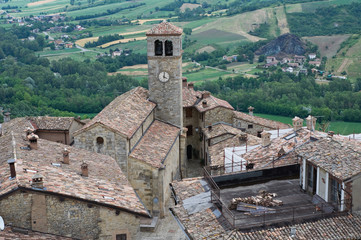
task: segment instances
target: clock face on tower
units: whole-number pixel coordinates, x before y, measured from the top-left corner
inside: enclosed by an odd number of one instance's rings
[[[169,74],[166,72],[162,72],[158,75],[160,76],[158,77],[160,81],[165,83],[166,82],[169,80]]]

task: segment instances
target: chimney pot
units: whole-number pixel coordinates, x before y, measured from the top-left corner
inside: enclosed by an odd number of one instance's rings
[[[250,106],[249,108],[248,106],[249,114],[249,115],[253,116],[253,113],[254,107]]]
[[[70,151],[66,148],[64,148],[63,153],[63,163],[65,164],[69,164],[70,161],[69,156]]]
[[[211,93],[210,95],[210,92],[206,91],[204,91],[202,95],[203,100],[204,99],[210,97]]]
[[[11,113],[10,112],[6,112],[2,115],[4,115],[4,122],[9,122],[11,118],[10,117]]]
[[[300,118],[296,116],[296,117],[292,119],[293,123],[294,132],[295,131],[297,131],[302,128],[303,124],[303,119]]]
[[[264,131],[262,131],[261,136],[262,146],[265,147],[269,145],[270,145],[271,141],[271,133]]]
[[[310,115],[306,118],[306,122],[307,128],[308,130],[313,131],[315,130],[316,122],[317,118],[314,117]]]
[[[182,79],[182,87],[185,88],[187,87],[187,79],[188,78],[184,77]]]
[[[209,127],[208,125],[208,130],[211,131],[212,131],[212,125],[210,125]]]
[[[44,188],[43,183],[43,176],[41,174],[37,173],[32,177],[32,181],[31,186],[35,188],[39,188],[42,189]]]
[[[194,88],[194,84],[195,83],[192,82],[188,83],[188,89],[189,89],[193,90]]]
[[[206,108],[207,106],[207,101],[205,100],[203,100],[202,103],[203,108]]]
[[[85,177],[88,177],[88,164],[84,162],[81,164],[81,171],[82,171],[81,175]]]
[[[10,159],[6,162],[8,162],[10,169],[10,176],[11,178],[15,178],[16,177],[15,164],[15,159]]]
[[[329,131],[328,133],[328,137],[329,136],[332,138],[334,134],[334,131]]]
[[[28,139],[30,143],[30,148],[34,150],[38,149],[38,147],[37,142],[39,138],[36,134],[32,133],[26,137],[28,138]]]

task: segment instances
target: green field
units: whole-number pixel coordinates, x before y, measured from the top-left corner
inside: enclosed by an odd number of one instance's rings
[[[234,74],[232,74],[229,72],[225,72],[212,69],[201,69],[203,70],[195,71],[196,72],[183,73],[183,76],[188,78],[188,81],[193,82],[198,82],[202,81],[215,80],[222,76],[222,78],[227,77],[234,76]]]
[[[334,131],[336,134],[347,135],[355,133],[361,133],[361,123],[353,122],[334,121],[336,122],[330,122],[329,126],[328,131]],[[276,121],[292,125],[292,119],[291,117],[277,116],[278,115],[260,114],[256,113],[253,115],[257,116]],[[315,128],[318,129],[318,123]],[[304,120],[304,125],[306,124]]]

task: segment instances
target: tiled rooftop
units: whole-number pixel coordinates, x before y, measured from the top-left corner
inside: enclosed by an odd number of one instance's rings
[[[24,140],[25,133],[22,135],[8,135],[0,137],[0,196],[20,187],[32,190],[31,181],[36,172],[40,174],[44,177],[44,189],[41,191],[55,193],[97,203],[106,204],[110,206],[143,215],[148,217],[148,212],[140,201],[127,179],[114,159],[108,156],[99,154],[53,142],[41,139],[38,139],[38,150],[29,150],[23,148],[28,146],[29,142]],[[10,180],[10,169],[7,160],[15,158],[16,179]],[[63,157],[62,153],[65,147],[70,151],[70,164],[62,164]],[[88,165],[89,177],[84,177],[80,175],[81,171],[81,164],[85,161]]]
[[[234,110],[234,109],[227,101],[223,100],[222,100],[211,95],[208,95],[210,96],[204,98],[204,96],[199,102],[195,104],[196,109],[200,112],[205,112],[209,110],[213,109],[217,107],[222,107]],[[206,105],[203,105],[204,100],[206,103]],[[201,93],[203,93],[202,91]]]
[[[218,218],[216,216],[213,212],[212,209],[208,208],[198,212],[192,214],[188,214],[187,210],[183,206],[183,201],[188,198],[192,197],[205,192],[204,188],[200,182],[201,178],[191,178],[189,179],[185,179],[181,181],[176,181],[172,183],[178,198],[179,198],[180,202],[179,204],[173,207],[174,212],[177,217],[185,227],[188,234],[194,239],[210,239],[212,240],[221,239],[221,235],[231,228],[230,226],[222,216]]]
[[[216,137],[226,134],[238,135],[244,133],[239,129],[234,127],[229,124],[223,123],[219,122],[221,123],[216,123],[214,124],[210,127],[203,128],[202,130],[206,138],[206,139],[210,139]]]
[[[48,130],[69,130],[74,120],[75,120],[74,117],[54,117],[44,116],[40,116],[38,117],[29,117],[28,119],[35,129]]]
[[[135,147],[130,154],[130,157],[136,158],[149,164],[157,168],[162,167],[162,164],[166,157],[168,153],[171,149],[175,141],[179,134],[180,129],[174,126],[157,120],[155,120],[148,129],[145,134],[140,141]]]
[[[13,131],[18,134],[23,134],[27,128],[30,128],[31,130],[35,130],[33,125],[27,120],[28,119],[23,117],[21,118],[16,118],[12,119],[8,122],[2,123],[2,134],[4,135],[9,134]]]
[[[252,240],[269,239],[290,240],[294,239],[321,240],[328,240],[361,239],[361,217],[357,215],[349,215],[345,216],[335,217],[331,218],[327,218],[312,222],[308,222],[300,224],[291,225],[283,227],[275,228],[250,232],[240,232],[235,230],[228,234],[224,234],[224,239],[231,240]],[[294,235],[292,238],[292,229],[294,229]]]
[[[0,240],[70,240],[74,238],[72,238],[59,236],[55,235],[36,232],[30,230],[20,229],[23,231],[27,231],[27,233],[22,233],[14,231],[12,231],[11,227],[7,227],[3,230],[5,231],[0,231]]]
[[[290,128],[290,125],[286,124],[280,122],[267,119],[255,116],[250,115],[242,112],[234,111],[234,117],[238,119],[239,119],[259,125],[273,129],[285,129]]]
[[[184,31],[180,28],[176,26],[171,23],[164,21],[163,22],[152,27],[146,34],[147,36],[150,35],[181,35],[183,32]]]
[[[196,91],[192,88],[184,87],[182,88],[183,100],[183,107],[191,107],[200,99],[202,95],[201,92],[197,91]]]
[[[334,136],[333,138],[324,138],[317,141],[309,142],[297,149],[296,152],[302,157],[316,165],[325,170],[334,176],[342,180],[346,180],[351,177],[361,173],[361,142],[354,140],[348,140],[347,138]]]
[[[143,122],[151,113],[156,106],[156,104],[148,101],[148,91],[141,87],[137,87],[121,95],[116,98],[88,123],[81,129],[76,132],[75,135],[89,128],[98,123],[102,124],[124,135],[129,138],[132,136]]]

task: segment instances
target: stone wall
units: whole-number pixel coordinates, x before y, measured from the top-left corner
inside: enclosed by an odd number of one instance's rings
[[[250,122],[242,120],[243,119],[233,118],[233,126],[237,128],[244,128],[246,131],[246,133],[251,134],[255,136],[256,136],[261,132],[264,130],[266,131],[270,130],[274,130],[273,129],[260,125]]]
[[[216,107],[216,108],[209,110],[205,112],[205,118],[204,127],[211,125],[218,122],[224,122],[232,124],[233,116],[233,110],[227,108],[221,107]]]
[[[60,131],[42,130],[37,130],[36,133],[39,137],[39,138],[44,139],[51,141],[69,145],[70,143],[69,131]]]
[[[80,123],[76,120],[74,120],[71,125],[69,129],[69,136],[70,140],[69,145],[73,140],[74,142],[74,132],[80,129],[85,125]]]
[[[31,210],[32,198],[31,194],[21,192],[19,190],[14,193],[0,200],[0,216],[2,216],[6,225],[10,224],[17,227],[29,229],[31,228]]]
[[[114,158],[118,163],[122,170],[126,175],[127,171],[127,158],[129,150],[128,142],[126,137],[112,131],[105,127],[101,125],[96,125],[76,135],[74,141],[74,147],[80,148],[99,153],[108,155]],[[97,138],[99,137],[103,138],[104,142],[103,144],[97,144]]]
[[[201,135],[200,136],[201,128],[201,122],[202,124],[201,114],[193,107],[191,107],[192,111],[192,117],[186,117],[186,108],[183,109],[183,127],[192,126],[192,135],[188,135],[186,139],[186,146],[191,145],[194,150],[193,152],[197,153],[192,157],[196,158],[200,158],[201,157],[200,152],[201,154],[201,139],[200,141]],[[197,133],[196,130],[197,127],[199,130]]]
[[[152,123],[154,120],[154,110],[145,120],[140,126],[135,133],[131,138],[130,140],[130,144],[129,149],[131,149],[135,147],[135,146],[141,138]]]
[[[34,211],[32,211],[37,204],[34,201],[45,197],[44,211],[41,211],[45,220],[43,226],[41,226],[42,232],[82,239],[115,239],[116,234],[126,233],[129,239],[134,239],[139,230],[140,218],[133,214],[89,203],[68,198],[33,192],[29,191],[23,192],[18,191],[1,200],[0,201],[0,214],[4,219],[6,224],[11,224],[14,226],[28,229],[39,230],[39,228],[34,229],[32,226]]]
[[[358,177],[353,181],[351,186],[345,185],[349,188],[347,189],[352,195],[352,200],[353,206],[352,210],[355,211],[360,211],[361,209],[361,177]],[[349,198],[348,194],[345,194],[346,197],[344,198],[348,199],[350,199]]]
[[[235,135],[229,134],[225,134],[209,139],[210,143],[211,146],[225,140],[234,136]]]

